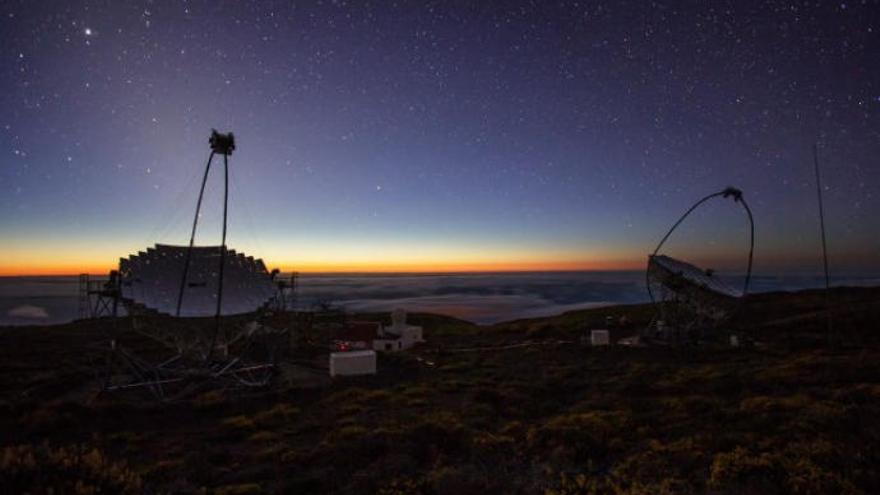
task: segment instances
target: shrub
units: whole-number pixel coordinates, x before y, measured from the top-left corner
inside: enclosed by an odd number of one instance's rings
[[[6,493],[73,493],[82,494],[105,493],[140,493],[142,486],[142,479],[124,463],[110,460],[101,450],[83,445],[63,447],[51,447],[46,444],[41,446],[25,445],[5,447],[0,454],[0,485]]]
[[[245,484],[229,485],[218,487],[215,491],[216,495],[249,495],[263,493],[263,492],[259,484],[253,483],[247,483]]]
[[[531,428],[527,434],[527,444],[531,449],[554,450],[562,454],[568,453],[574,457],[573,461],[583,462],[604,457],[611,451],[620,448],[631,421],[629,413],[625,411],[592,411],[580,413],[574,413],[556,416],[539,428]]]
[[[832,493],[839,494],[854,494],[861,493],[848,481],[841,478],[839,474],[831,472],[806,459],[794,459],[787,463],[787,474],[786,485],[789,492],[804,495],[819,495]]]
[[[253,418],[254,423],[263,427],[292,422],[295,417],[299,414],[300,409],[287,403],[280,403],[269,409],[255,414]]]
[[[346,465],[350,468],[357,466],[362,466],[386,454],[397,439],[397,435],[387,430],[377,429],[371,429],[358,425],[348,425],[332,429],[323,439],[319,445],[320,455],[333,457],[338,459],[338,466]]]
[[[279,439],[279,435],[271,431],[261,430],[249,436],[248,439],[250,441],[259,443],[264,442],[268,442]]]
[[[433,491],[438,495],[451,495],[482,494],[486,492],[489,484],[484,474],[480,473],[472,466],[441,466],[432,470],[427,476],[427,480]]]
[[[436,449],[441,452],[449,454],[461,453],[465,447],[469,436],[467,430],[458,417],[449,413],[439,413],[424,418],[408,431],[409,439],[424,457],[430,449]]]
[[[736,447],[733,451],[717,454],[714,458],[710,470],[709,487],[724,493],[782,493],[783,471],[777,458],[767,453],[753,454],[741,447]]]
[[[569,475],[565,473],[561,473],[558,479],[551,483],[552,486],[544,489],[544,495],[589,495],[603,493],[608,490],[603,485],[599,483],[594,479],[589,477],[585,474],[579,474]]]
[[[744,412],[758,414],[776,413],[785,412],[806,407],[810,401],[809,397],[801,394],[784,397],[757,396],[744,399],[740,404],[740,409]]]
[[[507,451],[515,451],[516,442],[513,437],[499,434],[493,434],[488,432],[480,431],[475,433],[472,439],[472,443],[476,451],[486,454],[492,454],[501,453]]]
[[[695,438],[688,437],[665,444],[657,440],[650,440],[646,445],[613,466],[607,480],[616,494],[660,494],[693,493],[698,491],[689,475],[704,468],[706,457]]]
[[[242,430],[248,429],[254,429],[255,427],[254,421],[248,417],[243,415],[239,415],[233,417],[227,418],[222,421],[222,425]]]
[[[193,406],[197,409],[211,409],[216,407],[222,405],[225,400],[225,397],[222,391],[213,390],[204,393],[198,396],[193,399]]]
[[[428,492],[428,488],[423,482],[408,478],[403,479],[395,479],[391,481],[377,490],[377,495],[413,495]]]
[[[438,382],[436,386],[436,389],[442,392],[459,392],[465,388],[465,384],[461,380],[455,379],[445,379]]]

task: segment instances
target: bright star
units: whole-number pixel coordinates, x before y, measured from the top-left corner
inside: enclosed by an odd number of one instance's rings
[[[90,29],[92,28],[85,28],[84,30],[84,34],[87,36],[91,36],[93,33],[94,32]]]

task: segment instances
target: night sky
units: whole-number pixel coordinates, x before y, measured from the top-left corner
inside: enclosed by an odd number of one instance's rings
[[[667,228],[694,200],[731,184],[743,189],[757,219],[757,270],[764,272],[822,269],[811,146],[817,141],[823,174],[832,270],[880,270],[880,8],[878,1],[828,2],[412,2],[3,1],[0,17],[0,274],[106,272],[120,257],[158,242],[186,243],[212,128],[235,132],[239,148],[231,158],[230,246],[289,270],[419,270],[639,268]],[[721,200],[700,212],[670,244],[671,254],[733,269],[744,265],[747,223],[741,209]],[[210,179],[198,244],[219,243],[220,173]]]

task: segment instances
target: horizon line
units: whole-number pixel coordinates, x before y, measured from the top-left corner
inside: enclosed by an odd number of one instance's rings
[[[280,270],[280,274],[321,275],[444,275],[467,274],[501,274],[524,273],[572,273],[595,272],[642,272],[644,268],[555,268],[539,269],[531,268],[529,269],[497,269],[431,270],[285,270]],[[27,273],[22,272],[8,273],[0,273],[0,278],[31,277],[73,277],[81,275],[98,276],[104,276],[109,275],[110,270],[104,271],[63,272]]]
[[[296,274],[310,276],[433,276],[456,275],[496,275],[550,273],[562,274],[567,273],[644,273],[646,268],[596,268],[594,269],[532,269],[510,270],[455,270],[445,271],[441,270],[429,271],[296,271],[281,270],[279,274],[286,275]],[[0,278],[39,278],[62,277],[77,277],[81,275],[87,275],[91,277],[105,277],[110,274],[106,272],[51,273],[0,273]],[[753,272],[752,276],[786,275],[795,276],[822,276],[822,270],[804,269],[782,269],[771,272]],[[880,277],[880,270],[869,273],[852,271],[839,272],[832,274],[832,278],[845,277],[849,278],[856,277],[871,278]],[[731,271],[724,274],[730,276],[738,276],[744,273],[740,271]]]

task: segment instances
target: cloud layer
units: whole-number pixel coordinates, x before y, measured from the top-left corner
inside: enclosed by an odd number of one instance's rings
[[[642,275],[637,273],[607,273],[594,273],[502,274],[362,276],[322,276],[302,277],[300,285],[300,306],[306,307],[317,302],[332,302],[343,306],[350,311],[388,311],[400,307],[412,312],[430,312],[449,315],[482,324],[489,324],[508,320],[557,314],[567,311],[617,303],[640,302],[647,298],[641,285]]]
[[[37,319],[49,319],[49,314],[46,309],[38,306],[28,305],[23,305],[11,309],[7,312],[7,316],[14,318]]]
[[[554,315],[567,311],[604,305],[644,302],[648,297],[644,287],[644,272],[580,272],[568,273],[402,275],[305,275],[300,278],[298,306],[305,310],[320,302],[339,304],[352,311],[388,311],[400,307],[412,312],[423,311],[444,314],[483,324],[522,318]],[[70,321],[78,317],[77,277],[0,277],[0,325],[54,324]],[[787,275],[781,276],[755,276],[752,280],[752,292],[760,292],[822,287],[825,280],[817,275]],[[880,280],[875,273],[861,276],[832,277],[832,286],[855,286],[880,285]],[[728,280],[733,287],[739,287],[743,278]]]

